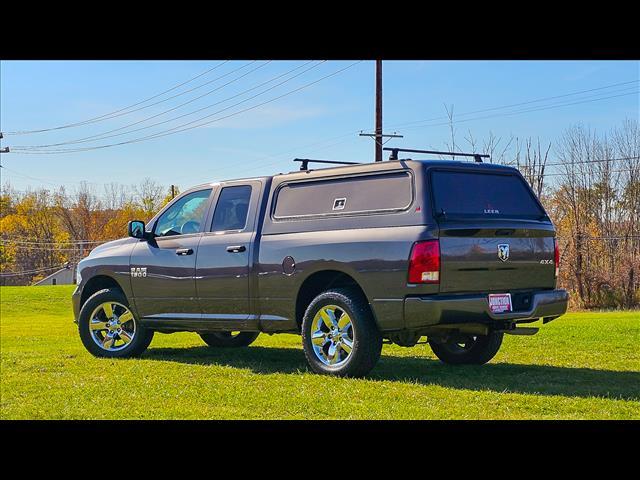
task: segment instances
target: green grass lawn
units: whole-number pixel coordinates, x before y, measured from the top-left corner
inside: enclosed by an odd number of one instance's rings
[[[537,336],[506,336],[501,350],[492,362],[483,366],[453,367],[439,363],[427,345],[406,348],[385,344],[379,364],[366,379],[339,379],[316,375],[308,371],[298,335],[261,335],[251,347],[236,350],[207,348],[195,333],[157,334],[142,358],[121,360],[96,359],[83,349],[73,322],[70,299],[73,287],[0,287],[1,418],[6,419],[377,419],[526,419],[533,418],[576,419],[640,418],[640,312],[571,313],[543,327]]]

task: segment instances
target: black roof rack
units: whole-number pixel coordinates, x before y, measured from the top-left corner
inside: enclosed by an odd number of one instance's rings
[[[350,165],[357,165],[361,163],[359,162],[338,161],[324,160],[304,159],[296,158],[292,161],[297,162],[301,162],[300,171],[304,171],[308,170],[308,166],[309,162],[316,163],[327,164]]]
[[[448,155],[459,156],[474,157],[475,162],[482,163],[482,158],[488,158],[491,156],[487,154],[469,153],[446,152],[436,151],[432,151],[412,149],[392,148],[385,148],[382,150],[391,151],[391,156],[390,154],[389,160],[398,160],[398,152],[421,153],[429,154]]]

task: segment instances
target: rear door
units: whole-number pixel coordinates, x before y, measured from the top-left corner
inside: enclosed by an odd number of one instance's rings
[[[253,328],[258,326],[257,317],[250,304],[250,293],[249,288],[251,259],[253,255],[257,205],[261,191],[261,183],[257,181],[246,181],[242,182],[230,182],[221,184],[206,229],[199,246],[196,264],[196,288],[204,319],[217,323],[220,328],[227,326],[231,328]]]
[[[440,292],[508,292],[516,290],[555,288],[554,241],[554,228],[541,205],[522,177],[507,170],[466,169],[448,170],[434,169],[431,173],[432,196],[435,216],[440,228],[441,271]]]

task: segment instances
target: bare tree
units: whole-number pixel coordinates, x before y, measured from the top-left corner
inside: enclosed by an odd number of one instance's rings
[[[445,143],[448,149],[452,152],[456,152],[455,132],[453,116],[454,116],[454,107],[453,103],[449,108],[445,103],[444,106],[446,112],[449,119],[449,124],[451,140],[451,144]],[[455,155],[452,155],[452,160],[455,160]]]
[[[636,297],[640,297],[640,230],[640,126],[638,120],[632,119],[626,119],[621,126],[612,133],[613,150],[616,158],[623,159],[617,161],[620,178],[619,190],[620,194],[619,202],[621,210],[620,222],[623,226],[620,233],[625,237],[625,250],[629,258],[625,263],[628,271],[624,273],[625,292],[624,304],[628,309],[635,304]]]
[[[499,147],[502,142],[502,137],[498,137],[490,130],[488,137],[483,143],[483,152],[489,154],[492,162],[502,164],[506,163],[506,159],[507,153],[513,142],[514,136],[511,134],[508,140],[503,147]]]
[[[621,128],[614,129],[610,134],[598,135],[593,131],[579,125],[567,130],[556,146],[556,151],[561,164],[561,177],[557,190],[559,209],[563,210],[561,232],[570,238],[570,266],[573,279],[569,281],[569,288],[576,288],[583,306],[631,306],[636,304],[640,295],[638,281],[640,253],[640,234],[638,220],[640,213],[640,137],[636,121],[625,121]]]
[[[136,191],[137,201],[139,202],[148,218],[152,217],[162,206],[165,195],[163,187],[153,180],[148,177],[147,176],[140,185],[136,187]]]
[[[133,195],[129,194],[129,189],[123,185],[115,182],[104,185],[104,196],[103,203],[105,208],[109,210],[116,210],[121,209],[124,205],[133,201]]]
[[[468,129],[468,136],[464,137],[464,138],[470,146],[471,148],[471,152],[476,153],[476,148],[477,142],[472,133],[470,129]]]
[[[570,234],[572,242],[572,256],[574,260],[570,266],[575,282],[575,288],[583,304],[590,301],[590,282],[585,267],[587,226],[589,222],[587,204],[590,199],[590,178],[587,171],[589,159],[594,159],[591,144],[595,141],[591,132],[579,125],[566,130],[558,142],[556,149],[557,155],[562,164],[561,168],[563,176],[559,194],[570,223]]]
[[[550,142],[544,153],[541,148],[540,139],[537,139],[537,145],[534,146],[530,136],[526,141],[526,150],[522,164],[520,161],[520,150],[518,149],[516,158],[517,166],[538,197],[541,198],[543,192],[545,176],[545,170],[550,150],[552,146]]]

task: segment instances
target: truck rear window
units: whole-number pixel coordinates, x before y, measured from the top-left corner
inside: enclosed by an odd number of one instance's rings
[[[294,182],[286,184],[279,189],[276,196],[273,217],[278,220],[325,216],[334,216],[377,213],[399,211],[408,208],[413,200],[412,178],[408,172],[393,172],[389,173],[342,178]]]
[[[440,171],[433,171],[431,180],[436,214],[441,214],[457,216],[510,217],[538,218],[545,215],[528,187],[521,178],[515,175],[478,172]]]

